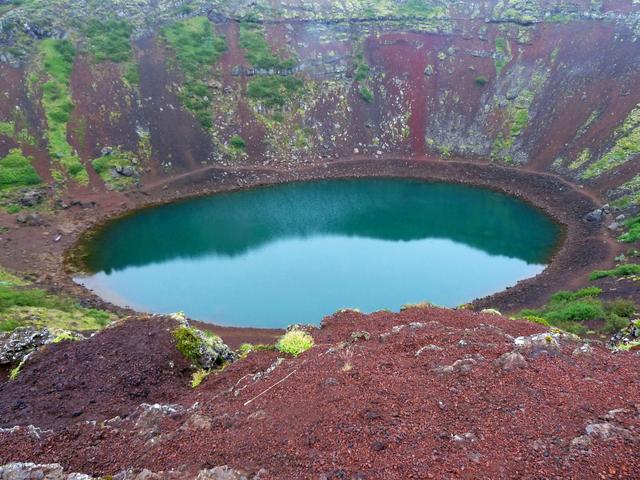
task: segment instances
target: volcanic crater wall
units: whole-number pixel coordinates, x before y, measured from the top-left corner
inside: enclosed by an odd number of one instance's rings
[[[176,177],[213,166],[232,168],[254,166],[291,170],[351,158],[431,158],[487,161],[556,174],[588,187],[622,207],[635,207],[640,197],[640,178],[636,175],[640,153],[640,91],[633,86],[640,84],[640,7],[635,1],[574,2],[529,1],[469,2],[355,2],[351,9],[329,1],[234,4],[223,2],[151,2],[132,10],[102,2],[94,11],[72,1],[67,6],[76,21],[57,18],[63,3],[31,1],[0,6],[3,35],[0,69],[0,159],[17,147],[29,158],[43,180],[65,188],[124,190],[165,183]],[[72,50],[67,74],[57,79],[55,56],[43,46],[47,41],[62,42]],[[66,118],[54,127],[56,102],[67,95]]]

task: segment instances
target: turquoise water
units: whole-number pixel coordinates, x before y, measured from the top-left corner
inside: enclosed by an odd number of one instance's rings
[[[366,179],[298,183],[212,196],[144,210],[107,225],[89,241],[86,267],[93,274],[75,279],[111,302],[149,312],[164,313],[184,311],[189,317],[224,325],[280,328],[292,323],[319,323],[322,317],[347,306],[369,312],[385,308],[396,310],[403,304],[427,300],[438,305],[455,306],[501,290],[543,270],[560,238],[560,228],[541,212],[516,199],[491,191],[465,186],[394,179]]]

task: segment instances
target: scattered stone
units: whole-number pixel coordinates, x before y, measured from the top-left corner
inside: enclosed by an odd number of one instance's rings
[[[586,426],[585,431],[588,436],[599,438],[603,440],[608,440],[617,437],[621,437],[625,439],[632,439],[633,435],[631,431],[617,426],[609,422],[605,422],[601,423],[593,423]]]
[[[456,443],[468,443],[466,442],[472,443],[477,441],[478,439],[476,435],[471,432],[467,432],[463,434],[452,434],[451,436],[451,440]]]
[[[39,226],[43,225],[44,221],[40,215],[36,213],[30,213],[28,214],[22,213],[16,216],[16,221],[18,224],[30,226]]]
[[[496,315],[501,316],[502,314],[498,310],[489,308],[491,309],[484,309],[479,313],[485,314]]]
[[[442,350],[442,348],[433,344],[429,344],[420,348],[420,349],[416,351],[415,355],[416,357],[420,356],[423,352],[428,351],[438,351]]]
[[[527,367],[527,362],[524,356],[520,353],[516,351],[512,351],[502,355],[496,362],[497,364],[501,366],[504,371],[509,371]]]
[[[485,359],[480,355],[476,355],[475,358],[471,357],[466,357],[462,359],[457,360],[451,365],[437,367],[432,370],[437,373],[444,374],[448,374],[456,372],[465,375],[471,372],[474,367],[479,361],[483,361]]]
[[[43,193],[38,190],[28,190],[23,192],[19,200],[20,204],[26,207],[32,207],[40,203],[43,199]]]
[[[593,223],[597,223],[601,222],[604,218],[605,214],[606,214],[603,208],[599,208],[589,212],[586,216],[585,214],[584,220],[587,222]]]
[[[572,355],[573,356],[587,356],[592,354],[593,352],[593,348],[588,344],[583,344],[583,345],[573,350]]]
[[[355,331],[351,333],[351,341],[354,342],[361,340],[367,341],[370,340],[371,336],[369,332],[362,330],[364,331]]]
[[[0,365],[8,366],[19,364],[28,355],[33,352],[38,348],[53,341],[54,337],[46,328],[39,330],[32,327],[20,327],[9,333],[0,334]]]
[[[372,444],[372,450],[377,451],[381,451],[385,449],[386,448],[384,443],[380,441],[374,441]]]

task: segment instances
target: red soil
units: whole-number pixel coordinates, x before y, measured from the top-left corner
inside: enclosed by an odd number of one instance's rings
[[[513,337],[541,332],[543,327],[495,316],[437,309],[412,309],[399,314],[381,312],[367,316],[350,311],[325,319],[323,328],[314,332],[316,347],[297,358],[288,358],[270,374],[254,381],[250,375],[264,370],[274,361],[276,353],[255,353],[207,379],[197,390],[189,390],[178,366],[169,389],[174,404],[190,407],[166,414],[137,410],[127,419],[93,425],[63,415],[42,425],[56,427],[38,439],[24,429],[0,435],[0,463],[11,461],[61,462],[68,470],[111,475],[124,468],[148,468],[155,471],[179,468],[188,473],[223,463],[253,473],[264,467],[269,473],[261,478],[633,478],[640,467],[637,370],[640,360],[633,352],[613,355],[601,345],[593,344],[593,353],[577,357],[571,353],[578,345],[564,338],[558,351],[525,350],[526,364],[520,369],[505,371],[497,359],[514,348]],[[88,342],[63,344],[52,355],[75,355],[90,348],[94,357],[104,357],[108,370],[96,362],[75,375],[84,392],[104,391],[107,395],[74,396],[79,408],[92,398],[98,403],[79,418],[101,420],[119,410],[110,391],[136,392],[140,387],[112,381],[123,372],[136,376],[136,361],[155,343],[165,345],[164,355],[150,357],[150,368],[162,369],[174,354],[161,327],[134,321],[103,333]],[[57,368],[43,369],[34,361],[13,385],[0,389],[4,404],[7,389],[30,389],[30,397],[38,397],[60,381]],[[580,448],[570,442],[585,433],[586,425],[607,422],[616,432],[607,440],[592,435],[590,445]],[[39,413],[20,415],[10,408],[2,411],[2,425],[43,420]],[[124,350],[116,340],[130,334],[136,341],[151,331],[156,342],[134,343]],[[442,374],[435,370],[465,358],[469,367]],[[352,341],[351,332],[367,330],[371,340]],[[427,344],[441,347],[422,350]],[[32,382],[38,368],[39,382]],[[109,344],[98,339],[109,336]]]

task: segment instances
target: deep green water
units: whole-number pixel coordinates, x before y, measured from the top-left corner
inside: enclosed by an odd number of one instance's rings
[[[292,323],[319,323],[322,317],[347,306],[368,312],[386,308],[396,310],[403,304],[424,301],[451,307],[501,290],[543,270],[559,239],[561,229],[545,215],[516,199],[483,189],[457,185],[406,180],[370,179],[366,180],[342,180],[289,184],[192,200],[146,210],[108,224],[88,245],[87,269],[96,273],[76,280],[112,302],[146,311],[162,313],[185,311],[190,317],[225,325],[265,327],[282,327]]]

